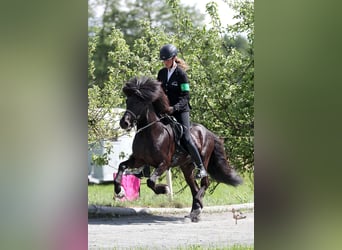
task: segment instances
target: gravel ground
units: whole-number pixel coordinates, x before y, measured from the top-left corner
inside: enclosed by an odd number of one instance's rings
[[[254,215],[253,211],[249,210],[251,212],[245,212],[246,218],[236,221],[233,219],[231,211],[216,212],[202,212],[201,219],[198,223],[194,223],[185,217],[185,213],[180,213],[144,214],[139,214],[127,216],[121,216],[102,218],[94,218],[88,220],[88,249],[173,249],[181,247],[184,249],[190,245],[199,245],[204,248],[230,246],[235,244],[252,246],[254,243]]]

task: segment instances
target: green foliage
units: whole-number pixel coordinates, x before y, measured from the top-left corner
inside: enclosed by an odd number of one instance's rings
[[[109,75],[109,80],[103,83],[102,87],[91,83],[88,92],[88,139],[89,143],[92,143],[102,139],[116,139],[122,131],[119,128],[118,121],[122,112],[116,108],[123,106],[124,99],[121,90],[122,85],[127,79],[133,75],[132,69],[129,66],[129,61],[127,62],[126,57],[131,53],[122,35],[117,29],[113,28],[112,32],[109,37],[110,44],[113,49],[109,52],[108,59],[111,65],[108,69]],[[89,43],[90,51],[92,51],[98,41],[96,37],[94,39],[90,39]],[[89,61],[89,75],[92,75],[94,65],[92,60]]]
[[[89,144],[88,149],[91,153],[92,151],[91,158],[91,164],[97,166],[101,166],[106,165],[108,164],[110,159],[109,156],[111,154],[112,148],[108,142],[102,141],[96,141],[96,142]],[[104,149],[104,152],[99,153],[98,151]]]
[[[89,141],[93,141],[118,136],[121,130],[114,125],[115,107],[124,107],[124,101],[121,91],[123,84],[132,77],[145,75],[155,77],[159,69],[163,66],[158,57],[160,47],[167,43],[174,43],[179,50],[178,56],[186,61],[190,68],[188,72],[191,89],[192,121],[202,124],[222,138],[231,164],[242,173],[252,174],[254,170],[254,52],[253,48],[254,40],[254,4],[250,1],[225,2],[236,11],[236,23],[222,28],[217,9],[217,5],[214,1],[207,4],[207,11],[211,17],[211,25],[194,25],[189,13],[184,11],[179,4],[179,0],[168,0],[169,9],[174,21],[174,28],[173,32],[147,18],[136,20],[139,30],[139,35],[134,39],[133,44],[129,44],[124,33],[115,27],[111,27],[110,34],[104,37],[100,30],[96,36],[89,40],[89,105],[88,109]],[[96,74],[95,53],[102,41],[106,41],[108,51],[106,55],[106,71],[109,77],[99,84]]]
[[[237,244],[224,246],[220,245],[218,246],[214,244],[210,244],[210,245],[205,247],[201,245],[193,245],[181,246],[170,249],[171,250],[253,250],[255,246],[251,245],[243,245]],[[149,247],[138,247],[133,249],[135,250],[149,250]],[[118,250],[120,249],[114,248],[109,249],[112,250]],[[122,250],[121,247],[120,250]],[[132,249],[130,249],[130,250],[134,250]]]
[[[128,0],[124,1],[120,0],[107,0],[105,1],[97,0],[97,3],[104,7],[103,15],[101,20],[94,21],[94,9],[97,4],[89,5],[88,9],[89,23],[89,35],[97,34],[99,37],[99,43],[97,44],[97,48],[93,56],[96,67],[94,74],[96,75],[96,84],[102,87],[103,82],[108,80],[108,67],[115,66],[110,63],[108,56],[112,49],[112,45],[110,45],[109,37],[114,27],[121,32],[128,46],[132,49],[137,39],[138,40],[145,36],[146,26],[140,24],[143,22],[148,23],[149,27],[159,27],[169,34],[176,34],[178,33],[176,24],[178,21],[176,16],[171,12],[166,0],[162,1],[158,0]],[[196,25],[203,25],[204,16],[194,7],[179,5],[177,10],[182,13],[188,13],[192,23]]]
[[[236,244],[231,246],[217,246],[214,244],[210,244],[209,246],[205,247],[201,245],[192,245],[184,247],[178,247],[175,249],[174,250],[212,250],[253,250],[254,248],[254,246],[240,245]]]

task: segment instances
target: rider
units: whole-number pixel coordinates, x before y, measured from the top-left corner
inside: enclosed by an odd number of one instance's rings
[[[190,132],[190,117],[189,115],[191,107],[189,102],[190,98],[189,91],[190,90],[189,81],[186,72],[185,72],[188,68],[184,61],[177,57],[177,48],[171,44],[165,44],[160,50],[160,58],[164,63],[164,67],[158,73],[157,79],[161,82],[165,93],[168,97],[170,104],[170,108],[168,113],[173,115],[179,123],[183,125],[184,129],[184,135],[182,138],[182,144],[185,146],[192,158],[198,171],[195,178],[201,178],[208,175],[206,171],[199,153],[192,139]]]

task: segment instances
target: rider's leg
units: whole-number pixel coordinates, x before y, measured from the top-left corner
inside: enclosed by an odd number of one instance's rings
[[[195,177],[200,178],[204,177],[208,175],[206,171],[199,153],[198,150],[193,141],[190,133],[190,129],[189,112],[183,112],[179,114],[179,117],[176,117],[179,122],[184,126],[184,134],[181,141],[188,151],[192,158],[194,162],[197,169],[199,170]]]
[[[184,135],[184,140],[183,140],[186,147],[194,162],[196,167],[199,171],[198,172],[195,176],[196,178],[200,178],[204,177],[208,175],[201,158],[199,153],[191,138],[186,138],[186,131]]]

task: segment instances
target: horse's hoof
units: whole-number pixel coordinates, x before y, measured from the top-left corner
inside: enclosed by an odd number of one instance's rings
[[[190,218],[192,222],[199,222],[200,220],[201,209],[195,209],[197,210],[193,210],[190,214]]]
[[[191,222],[199,222],[200,221],[200,217],[196,217],[192,218]]]
[[[156,194],[164,194],[169,195],[171,193],[170,190],[169,186],[162,184],[157,184],[154,189]]]
[[[121,187],[121,189],[119,193],[115,193],[114,195],[114,199],[121,199],[125,197],[125,191],[123,187]]]
[[[185,217],[184,215],[183,222],[186,223],[191,223],[192,222],[190,216],[191,215],[186,215]]]

